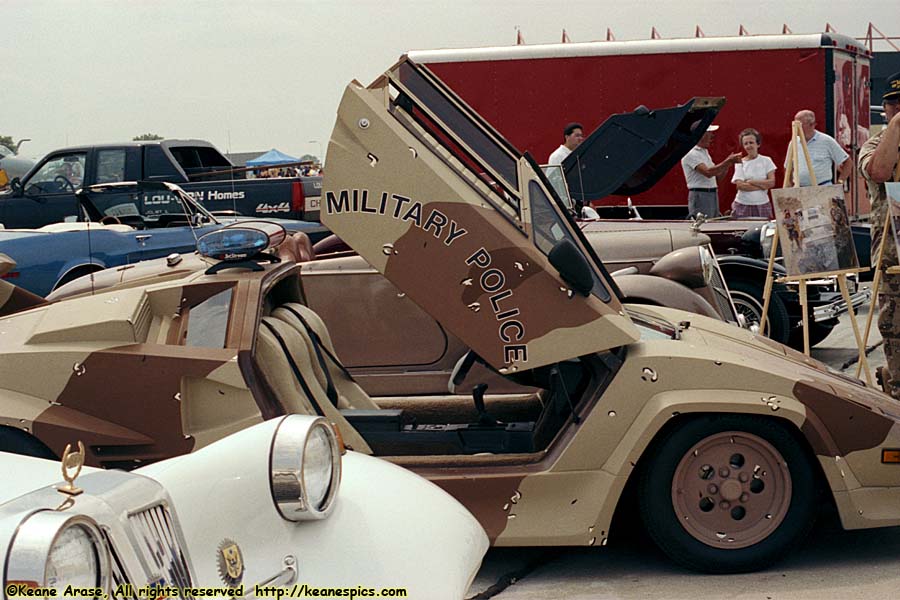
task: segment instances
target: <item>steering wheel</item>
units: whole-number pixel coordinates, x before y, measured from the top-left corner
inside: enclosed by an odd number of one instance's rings
[[[59,185],[63,192],[67,189],[74,193],[75,191],[75,187],[73,183],[63,175],[57,175],[53,181]]]
[[[99,223],[103,225],[119,225],[123,223],[117,216],[111,215],[105,215],[100,219]]]

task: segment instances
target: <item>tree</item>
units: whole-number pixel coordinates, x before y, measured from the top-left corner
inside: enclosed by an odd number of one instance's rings
[[[8,148],[15,153],[16,145],[12,137],[13,136],[0,135],[0,145],[6,146]]]
[[[166,139],[164,137],[154,133],[146,133],[141,135],[133,137],[133,141],[154,141]]]

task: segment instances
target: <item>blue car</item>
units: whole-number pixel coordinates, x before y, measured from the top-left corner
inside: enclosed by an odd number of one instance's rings
[[[89,273],[103,269],[195,250],[197,240],[200,236],[238,221],[259,220],[243,217],[217,217],[205,210],[177,185],[158,182],[101,184],[78,191],[76,196],[80,205],[81,221],[52,224],[37,230],[0,230],[0,252],[12,258],[17,264],[16,268],[1,277],[37,295],[44,296],[61,285]],[[279,219],[265,219],[282,225],[289,233],[305,232],[314,243],[329,233],[320,223]]]

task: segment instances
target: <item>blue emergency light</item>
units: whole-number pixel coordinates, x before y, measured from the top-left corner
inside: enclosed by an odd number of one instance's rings
[[[223,228],[206,234],[197,240],[197,248],[201,255],[217,260],[228,262],[234,262],[245,261],[254,257],[269,248],[279,245],[286,238],[286,231],[282,226],[271,222],[251,221],[232,225]]]

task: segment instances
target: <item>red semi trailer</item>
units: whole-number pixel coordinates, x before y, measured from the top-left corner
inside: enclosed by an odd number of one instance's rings
[[[870,54],[862,44],[847,36],[828,33],[573,43],[482,48],[411,51],[409,57],[427,66],[517,147],[531,152],[540,163],[562,142],[562,128],[570,121],[582,122],[587,135],[611,114],[630,111],[640,105],[655,108],[677,105],[695,96],[725,96],[727,103],[715,122],[721,126],[710,152],[715,160],[741,150],[736,136],[749,126],[762,132],[761,153],[772,157],[778,167],[776,178],[780,187],[794,113],[807,108],[817,113],[818,129],[835,137],[854,159],[868,135],[870,98]],[[687,193],[682,170],[676,167],[655,186],[633,199],[643,215],[658,218],[684,217]],[[864,188],[855,173],[846,185],[848,208],[859,218],[870,212]],[[736,190],[728,177],[719,187],[720,209],[729,210]],[[627,200],[617,196],[597,201],[604,205],[622,205]]]

